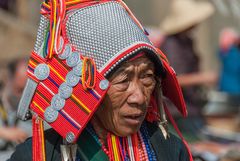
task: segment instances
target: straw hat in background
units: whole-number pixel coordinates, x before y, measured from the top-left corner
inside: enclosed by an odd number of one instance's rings
[[[165,34],[166,35],[172,35],[183,31],[203,21],[209,17],[214,13],[214,8],[212,4],[206,1],[185,0],[173,0],[171,3],[168,14],[162,22],[161,21],[160,28],[161,32]]]

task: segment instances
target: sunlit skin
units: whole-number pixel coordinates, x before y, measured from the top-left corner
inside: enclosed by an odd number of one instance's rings
[[[107,93],[107,94],[103,101],[102,106],[98,110],[92,122],[95,129],[98,134],[102,135],[106,134],[106,131],[109,131],[113,133],[118,136],[127,136],[137,132],[139,129],[146,115],[147,109],[150,99],[150,97],[155,87],[156,83],[154,73],[154,65],[147,57],[143,56],[127,62],[120,67],[110,78],[111,86]]]

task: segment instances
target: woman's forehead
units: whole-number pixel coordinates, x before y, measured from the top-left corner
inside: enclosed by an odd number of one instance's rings
[[[117,76],[115,75],[119,75],[121,73],[125,73],[133,71],[136,66],[141,70],[144,71],[149,69],[154,70],[154,64],[149,58],[145,56],[140,56],[142,57],[139,57],[135,59],[128,61],[127,61],[120,66],[114,73],[111,78]]]
[[[143,56],[135,58],[137,59],[132,59],[128,61],[127,61],[121,65],[119,69],[123,68],[127,68],[131,66],[137,66],[150,67],[154,67],[154,63],[147,57],[145,55]]]

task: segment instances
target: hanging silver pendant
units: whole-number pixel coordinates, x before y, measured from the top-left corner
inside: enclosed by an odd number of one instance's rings
[[[168,135],[166,130],[163,126],[163,125],[160,124],[159,127],[162,132],[165,139],[166,140],[167,139],[167,135]]]
[[[167,125],[167,121],[166,120],[164,121],[159,123],[159,127],[162,132],[163,136],[164,136],[165,140],[170,137],[169,136]]]
[[[61,150],[61,155],[62,161],[74,161],[76,160],[77,148],[77,144],[65,144],[67,145],[62,145],[60,146]]]

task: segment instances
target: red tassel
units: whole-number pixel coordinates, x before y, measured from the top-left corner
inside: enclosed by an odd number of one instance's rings
[[[33,115],[32,119],[33,127],[33,135],[32,140],[33,138],[32,145],[32,155],[33,153],[32,160],[35,161],[46,161],[45,152],[45,143],[43,131],[43,120],[36,115]]]

